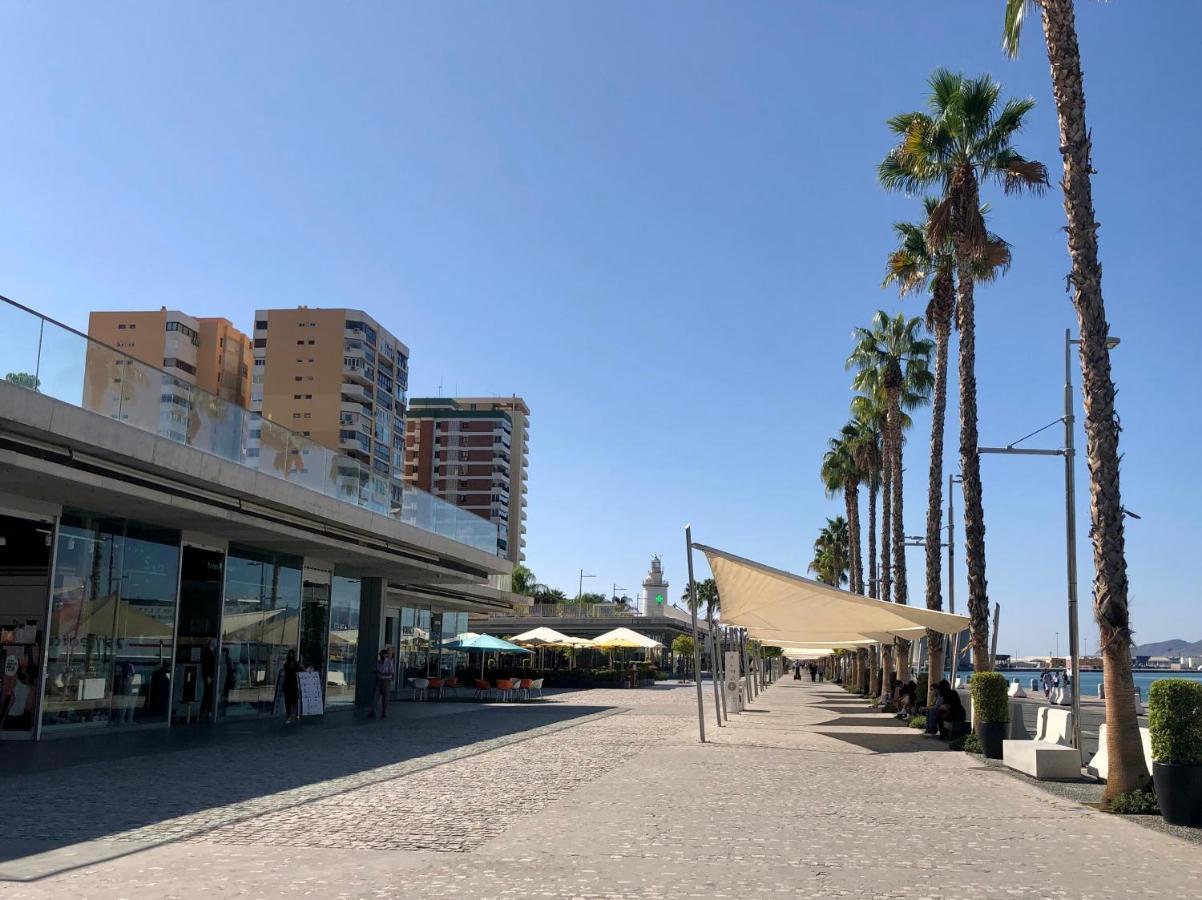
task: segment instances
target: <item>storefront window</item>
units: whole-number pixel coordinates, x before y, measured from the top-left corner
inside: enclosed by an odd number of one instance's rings
[[[408,678],[427,677],[430,646],[431,614],[428,609],[404,608],[401,611],[401,630],[399,642],[399,654],[398,669],[401,674],[401,687],[405,685]]]
[[[163,680],[172,658],[179,562],[179,533],[116,519],[105,519],[78,513],[64,513],[60,526],[53,584],[47,662],[47,680],[43,719],[46,729],[106,725],[127,725],[166,721],[170,680]]]
[[[269,715],[283,706],[281,676],[288,651],[298,649],[301,596],[301,559],[231,545],[227,556],[225,601],[222,628],[222,659],[229,669],[230,688],[223,688],[223,714],[232,716]]]
[[[361,582],[357,579],[334,576],[332,583],[330,611],[329,660],[326,677],[327,683],[326,703],[330,706],[351,705],[355,702],[361,592]]]
[[[52,529],[51,523],[16,518],[0,515],[0,674],[0,729],[8,735],[32,736],[39,705],[40,674],[43,661],[44,632],[49,579],[50,540]]]

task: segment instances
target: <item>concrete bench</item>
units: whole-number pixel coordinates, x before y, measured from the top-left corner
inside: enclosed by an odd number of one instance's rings
[[[1042,706],[1038,711],[1036,734],[1035,740],[1003,740],[1003,761],[1005,765],[1039,780],[1078,780],[1081,776],[1081,760],[1079,750],[1071,746],[1072,716],[1069,711]]]
[[[1108,779],[1108,762],[1107,725],[1103,723],[1099,727],[1099,749],[1087,765],[1086,771],[1103,782]],[[1141,727],[1139,730],[1146,764],[1150,773],[1152,770],[1152,757],[1150,735],[1149,728]]]

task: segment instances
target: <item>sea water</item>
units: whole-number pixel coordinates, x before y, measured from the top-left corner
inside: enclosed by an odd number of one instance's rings
[[[1153,681],[1166,678],[1180,678],[1202,682],[1202,672],[1179,670],[1159,670],[1155,671],[1137,671],[1133,673],[1134,684],[1139,689],[1145,701],[1148,697],[1148,689]],[[1080,678],[1082,687],[1081,697],[1086,698],[1096,698],[1098,694],[1098,686],[1102,681],[1103,675],[1101,671],[1082,671]],[[1026,691],[1030,691],[1032,678],[1038,680],[1040,676],[1039,670],[1011,670],[1000,670],[1012,683],[1016,678]],[[959,676],[966,682],[972,673],[972,669],[961,669]]]

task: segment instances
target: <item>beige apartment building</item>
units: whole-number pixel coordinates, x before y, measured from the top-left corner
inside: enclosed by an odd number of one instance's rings
[[[96,311],[89,314],[88,336],[100,344],[89,344],[86,352],[83,403],[89,409],[148,429],[156,422],[159,433],[183,442],[196,427],[194,386],[244,408],[249,400],[251,351],[249,338],[224,318],[198,318],[164,307],[157,311]],[[128,357],[166,371],[164,376],[132,364]]]
[[[405,482],[457,506],[499,525],[498,553],[516,563],[525,560],[529,425],[529,409],[523,398],[504,397],[412,398],[406,425]]]
[[[374,507],[399,511],[402,497],[409,348],[362,310],[297,307],[256,311],[253,335],[253,358],[250,408],[266,418],[362,463],[363,484],[359,488]]]

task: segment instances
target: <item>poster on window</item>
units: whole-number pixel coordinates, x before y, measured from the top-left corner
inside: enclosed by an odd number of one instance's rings
[[[321,678],[321,671],[304,671],[297,674],[299,688],[300,716],[319,716],[323,714],[323,702]]]

